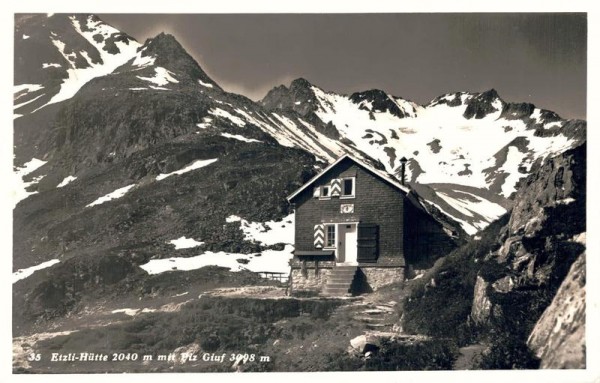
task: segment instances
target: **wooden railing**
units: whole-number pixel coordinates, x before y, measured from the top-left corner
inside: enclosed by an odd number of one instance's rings
[[[262,271],[257,273],[263,278],[265,278],[279,281],[283,283],[287,283],[289,279],[289,273],[281,272],[274,272]]]

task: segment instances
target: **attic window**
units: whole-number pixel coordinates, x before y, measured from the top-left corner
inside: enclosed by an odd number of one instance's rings
[[[342,189],[341,198],[354,198],[355,196],[355,179],[354,177],[350,177],[348,178],[344,178],[342,181]]]
[[[331,197],[331,188],[329,185],[325,185],[321,187],[321,191],[320,198],[327,198],[327,199]]]

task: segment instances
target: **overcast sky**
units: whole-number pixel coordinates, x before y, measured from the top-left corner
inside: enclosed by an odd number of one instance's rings
[[[505,101],[534,103],[539,107],[555,111],[564,118],[585,118],[587,21],[585,14],[349,14],[169,15],[147,14],[143,15],[99,14],[102,19],[142,42],[164,31],[173,34],[210,76],[226,90],[242,94],[254,100],[262,98],[270,88],[280,84],[289,85],[291,80],[302,76],[325,90],[346,93],[376,88],[424,104],[440,94],[457,91],[483,91],[494,87]]]

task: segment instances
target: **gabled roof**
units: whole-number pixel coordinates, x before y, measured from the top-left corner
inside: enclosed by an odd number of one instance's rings
[[[348,154],[345,154],[328,166],[321,172],[315,176],[294,192],[287,197],[287,200],[291,202],[291,200],[315,182],[319,179],[331,169],[333,168],[345,159],[349,159],[364,169],[396,188],[408,194],[411,190],[406,186],[402,185],[399,181],[387,173],[383,171],[376,169],[370,165]]]

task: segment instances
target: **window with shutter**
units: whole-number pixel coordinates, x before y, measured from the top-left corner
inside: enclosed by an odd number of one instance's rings
[[[358,262],[373,263],[377,261],[379,251],[378,246],[379,242],[378,231],[378,225],[374,224],[360,223],[358,224],[357,247],[357,258]]]

